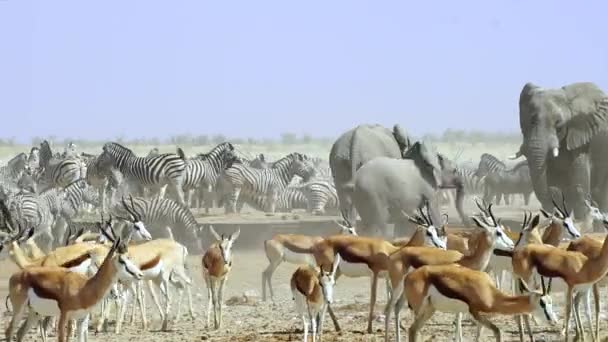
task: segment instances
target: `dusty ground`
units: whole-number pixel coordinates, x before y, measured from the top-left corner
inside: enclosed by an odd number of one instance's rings
[[[283,263],[274,274],[273,281],[276,296],[275,303],[261,302],[261,273],[268,264],[260,246],[253,246],[244,240],[235,245],[234,265],[228,281],[225,296],[224,323],[223,328],[218,331],[211,331],[205,328],[206,308],[207,298],[201,274],[200,256],[192,256],[189,262],[195,284],[194,291],[194,306],[196,318],[191,320],[186,310],[182,310],[182,316],[179,322],[175,324],[170,332],[159,332],[158,316],[152,308],[148,309],[149,314],[155,313],[151,327],[148,331],[141,331],[138,318],[135,324],[127,327],[124,332],[117,336],[110,332],[96,334],[90,332],[89,341],[94,342],[111,340],[118,342],[138,340],[152,342],[179,341],[297,341],[302,339],[302,322],[296,315],[289,287],[289,278],[297,266]],[[381,341],[384,337],[382,316],[376,318],[374,325],[376,333],[367,335],[364,331],[366,326],[369,292],[369,282],[366,278],[355,279],[341,278],[337,284],[335,310],[343,329],[342,333],[334,333],[332,323],[327,316],[324,337],[324,341]],[[452,339],[453,329],[453,315],[437,313],[424,328],[422,341],[448,341]],[[512,318],[500,317],[493,320],[502,328],[504,341],[512,341],[517,339],[517,328]],[[552,341],[559,340],[558,328],[542,325],[533,327],[537,340]],[[0,297],[5,298],[7,279],[15,268],[9,261],[3,260],[0,265],[4,269],[0,281]],[[521,220],[519,209],[497,210],[497,216],[509,216],[516,220]],[[472,340],[475,329],[469,320],[465,318],[464,325],[465,340]],[[385,301],[384,290],[382,285],[379,290],[379,304],[376,309],[379,316],[382,312]],[[405,311],[402,315],[406,326],[412,323],[411,315]],[[603,337],[608,336],[607,324],[603,316],[602,321]],[[554,301],[562,307],[562,294],[554,294]],[[40,337],[32,331],[28,337],[28,341],[38,341]],[[487,341],[493,340],[488,330],[482,340]],[[245,293],[250,297],[247,302],[242,299]],[[260,233],[272,235],[272,230]],[[9,319],[5,316],[5,326]],[[113,330],[113,321],[109,327]],[[564,314],[560,309],[559,316]]]

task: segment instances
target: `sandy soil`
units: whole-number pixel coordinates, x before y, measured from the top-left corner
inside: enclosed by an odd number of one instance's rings
[[[189,262],[194,282],[194,308],[196,316],[194,320],[189,317],[185,300],[180,320],[173,325],[171,332],[159,332],[160,323],[156,310],[149,306],[148,313],[152,318],[152,323],[148,331],[142,331],[139,318],[131,325],[127,325],[125,331],[117,336],[112,332],[90,333],[89,341],[94,342],[112,340],[118,342],[139,340],[151,342],[182,341],[297,341],[302,339],[302,322],[296,315],[289,287],[289,278],[297,266],[283,263],[274,274],[273,283],[276,297],[274,305],[270,302],[261,302],[261,273],[268,264],[260,246],[252,246],[244,239],[235,246],[234,265],[228,281],[225,296],[224,321],[223,327],[217,331],[212,331],[205,328],[207,296],[201,273],[201,256],[191,256]],[[335,333],[328,315],[323,336],[325,341],[381,341],[384,337],[383,318],[381,314],[385,303],[384,286],[379,286],[379,303],[376,308],[377,316],[374,324],[375,334],[365,334],[368,307],[369,289],[369,281],[365,278],[354,279],[340,278],[336,288],[336,301],[334,308],[343,329],[343,333]],[[437,313],[424,328],[422,341],[452,341],[454,315]],[[513,341],[517,339],[517,328],[512,317],[498,317],[493,320],[502,328],[504,341]],[[559,328],[541,324],[534,327],[537,340],[552,341],[559,340]],[[0,265],[4,271],[0,277],[0,296],[6,296],[7,277],[17,268],[5,259]],[[464,326],[465,341],[472,340],[475,333],[475,328],[469,319],[465,317]],[[521,211],[515,210],[496,210],[503,217],[509,215],[515,220],[520,220]],[[404,310],[402,315],[406,327],[412,322],[411,314]],[[554,294],[554,301],[561,309],[563,300],[563,294]],[[40,341],[37,332],[33,330],[28,336],[28,341]],[[604,316],[601,321],[604,336],[608,336],[607,324]],[[493,340],[490,332],[486,330],[483,338],[484,342]],[[113,320],[108,328],[113,332],[114,324]],[[9,319],[5,312],[4,319],[6,325]],[[564,315],[560,308],[559,315]],[[272,231],[264,232],[271,235]]]

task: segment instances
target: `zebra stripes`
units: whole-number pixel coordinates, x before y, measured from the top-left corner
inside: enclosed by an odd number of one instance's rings
[[[40,168],[35,178],[36,178],[40,191],[44,191],[54,187],[65,187],[84,176],[84,165],[78,158],[70,157],[63,159],[58,159],[53,156],[49,143],[46,140],[41,143],[40,154]]]
[[[186,165],[185,158],[181,149],[177,149],[180,155],[174,154],[161,154],[157,156],[149,157],[138,157],[129,149],[117,143],[112,142],[104,144],[102,155],[109,157],[112,161],[114,166],[120,171],[130,183],[136,187],[136,192],[142,196],[146,187],[153,189],[153,192],[159,192],[162,198],[163,193],[161,189],[167,185],[171,186],[171,190],[176,193],[180,204],[184,204],[184,198],[182,185],[184,180]]]
[[[506,166],[504,162],[500,161],[499,159],[492,155],[487,153],[481,155],[479,164],[476,173],[477,177],[482,177],[495,172],[502,171],[506,170]]]
[[[205,200],[205,210],[209,214],[210,204],[208,199],[210,199],[211,189],[215,187],[220,176],[224,169],[232,165],[235,160],[234,147],[231,143],[225,142],[218,145],[206,154],[199,154],[196,158],[190,159],[186,161],[186,171],[183,186],[187,203],[187,207],[191,208],[191,200],[194,190],[202,195],[202,199]],[[200,206],[201,196],[198,196]]]
[[[479,195],[483,194],[484,190],[485,182],[485,178],[477,175],[477,170],[470,169],[457,167],[456,172],[461,178],[463,182],[464,190],[465,194],[470,195]]]
[[[140,217],[145,226],[154,236],[165,235],[172,240],[175,230],[177,240],[189,247],[200,248],[200,242],[197,236],[199,230],[199,226],[191,211],[187,208],[170,199],[156,197],[149,199],[138,197],[133,197],[132,208]],[[119,217],[130,217],[130,215],[126,210],[122,204],[117,204],[112,208],[112,212]]]
[[[236,163],[224,171],[222,178],[226,189],[230,189],[230,199],[226,207],[226,212],[236,212],[237,200],[241,200],[239,209],[242,208],[243,200],[249,201],[257,196],[267,196],[268,199],[267,206],[264,210],[271,213],[275,211],[276,200],[280,194],[287,186],[293,177],[297,175],[307,180],[314,171],[311,166],[306,163],[308,157],[298,153],[293,153],[275,162],[271,168],[263,169],[258,169]]]
[[[9,160],[7,164],[0,167],[0,184],[15,184],[19,179],[23,173],[28,167],[27,162],[27,156],[25,153],[21,153]]]
[[[101,155],[99,156],[82,154],[81,156],[84,162],[86,171],[85,174],[85,179],[88,184],[97,190],[102,212],[106,212],[109,202],[113,197],[114,192],[118,188],[122,181],[122,174],[114,167],[111,159]],[[109,197],[106,197],[106,193],[109,193]]]

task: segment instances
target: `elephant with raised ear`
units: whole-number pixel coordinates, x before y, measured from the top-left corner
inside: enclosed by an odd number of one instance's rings
[[[608,166],[601,153],[608,145],[608,96],[593,83],[576,83],[564,86],[558,89],[545,89],[528,82],[521,91],[519,103],[520,128],[523,135],[523,142],[516,156],[525,156],[528,161],[534,192],[545,210],[552,210],[551,188],[557,188],[565,194],[566,199],[574,209],[576,217],[581,218],[586,217],[587,211],[584,205],[584,199],[592,187],[594,200],[606,206],[608,201],[597,197],[601,195],[606,196],[607,189],[606,184]]]
[[[329,163],[339,199],[340,208],[351,222],[355,222],[356,218],[356,213],[352,204],[353,178],[356,171],[363,165],[374,158],[383,156],[390,158],[402,158],[405,152],[411,145],[410,139],[407,133],[400,125],[396,124],[392,130],[380,125],[375,125],[365,124],[356,127],[346,132],[339,137],[333,145],[329,157]]]
[[[361,235],[378,235],[389,239],[388,222],[395,222],[397,227],[406,222],[404,212],[408,215],[423,207],[428,201],[429,216],[432,222],[441,223],[437,189],[456,188],[457,192],[455,203],[457,211],[465,224],[469,223],[463,209],[464,190],[461,176],[457,172],[453,163],[439,154],[429,151],[423,143],[417,142],[406,152],[404,159],[377,157],[363,165],[355,174],[354,180],[353,203],[361,218]]]

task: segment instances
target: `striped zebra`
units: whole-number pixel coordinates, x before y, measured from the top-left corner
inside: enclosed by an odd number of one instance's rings
[[[0,184],[6,184],[11,185],[16,184],[19,179],[22,175],[28,168],[27,159],[27,155],[24,153],[20,153],[8,161],[6,165],[0,167]]]
[[[31,171],[34,171],[38,169],[40,165],[40,156],[39,154],[40,150],[38,147],[34,146],[35,147],[32,147],[28,156],[27,163]]]
[[[296,209],[305,209],[306,211],[315,215],[324,215],[327,209],[337,213],[338,209],[338,202],[337,193],[333,183],[317,179],[306,183],[287,187],[277,196],[276,205],[276,210],[280,212],[289,212]],[[267,202],[267,196],[256,196],[249,202],[255,209],[262,210],[268,206]]]
[[[196,197],[199,209],[202,202],[205,201],[205,212],[209,213],[212,200],[212,192],[222,172],[235,161],[234,146],[228,142],[219,144],[206,154],[199,154],[195,157],[186,161],[186,174],[183,184],[183,188],[188,208],[191,208],[192,199],[192,195],[196,193]]]
[[[481,155],[476,174],[479,177],[487,176],[490,173],[507,170],[505,163],[500,160],[496,157],[488,153],[485,153]]]
[[[171,187],[171,191],[177,194],[178,203],[185,204],[182,185],[184,180],[186,168],[185,157],[182,150],[178,148],[178,154],[163,154],[153,157],[138,157],[129,149],[115,142],[112,142],[104,144],[102,156],[109,157],[113,165],[122,173],[129,184],[134,187],[137,194],[143,195],[146,188],[151,189],[153,194],[158,193],[160,197],[164,197],[164,189],[167,185]]]
[[[311,181],[298,186],[299,187],[307,199],[308,203],[308,211],[315,215],[323,215],[328,210],[337,213],[338,211],[338,198],[336,189],[332,181],[330,181],[319,179],[315,179]]]
[[[235,163],[229,168],[224,171],[222,175],[222,180],[225,189],[230,191],[230,198],[226,206],[226,213],[237,212],[237,202],[239,205],[239,212],[245,202],[260,196],[267,196],[267,205],[264,211],[274,214],[278,196],[284,190],[295,175],[308,179],[314,173],[314,169],[307,163],[308,157],[299,153],[292,153],[273,163],[272,167],[265,169],[258,169],[241,164]]]
[[[492,174],[501,174],[507,171],[507,167],[505,163],[500,160],[496,157],[488,153],[485,153],[481,155],[476,175],[480,177],[486,177]],[[497,201],[504,197],[506,202],[509,202],[507,196],[511,196],[509,194],[501,193],[496,193]],[[495,203],[496,205],[501,204],[499,203]]]
[[[84,176],[84,165],[77,157],[70,157],[63,159],[54,157],[49,144],[46,140],[41,143],[40,152],[40,167],[35,177],[39,188],[41,191],[45,191],[51,188],[58,187],[65,187]]]
[[[111,159],[106,156],[101,155],[97,156],[83,153],[81,157],[85,165],[85,179],[87,183],[95,189],[97,189],[101,210],[101,212],[106,212],[114,193],[118,188],[122,181],[122,175],[118,169],[114,167]]]
[[[9,209],[13,217],[17,219],[22,226],[32,228],[35,232],[33,238],[38,240],[44,252],[49,252],[52,248],[55,238],[53,232],[57,217],[61,209],[61,200],[59,194],[59,189],[53,188],[39,195],[27,192],[21,192],[15,196],[9,205]]]
[[[140,217],[146,228],[155,236],[163,235],[168,238],[174,239],[174,232],[177,241],[191,248],[201,250],[200,240],[198,234],[201,229],[194,216],[190,210],[184,206],[179,204],[171,199],[155,197],[150,199],[139,197],[132,197],[131,207]],[[119,218],[124,217],[128,218],[130,215],[122,204],[117,203],[112,208],[111,212]],[[127,221],[120,219],[126,223]]]
[[[473,197],[477,197],[481,198],[483,196],[485,189],[485,176],[481,177],[477,175],[477,171],[473,169],[460,166],[456,166],[456,172],[461,179],[465,196]],[[456,189],[442,189],[440,195],[441,193],[441,201],[445,204],[449,203],[453,203],[456,196]]]

